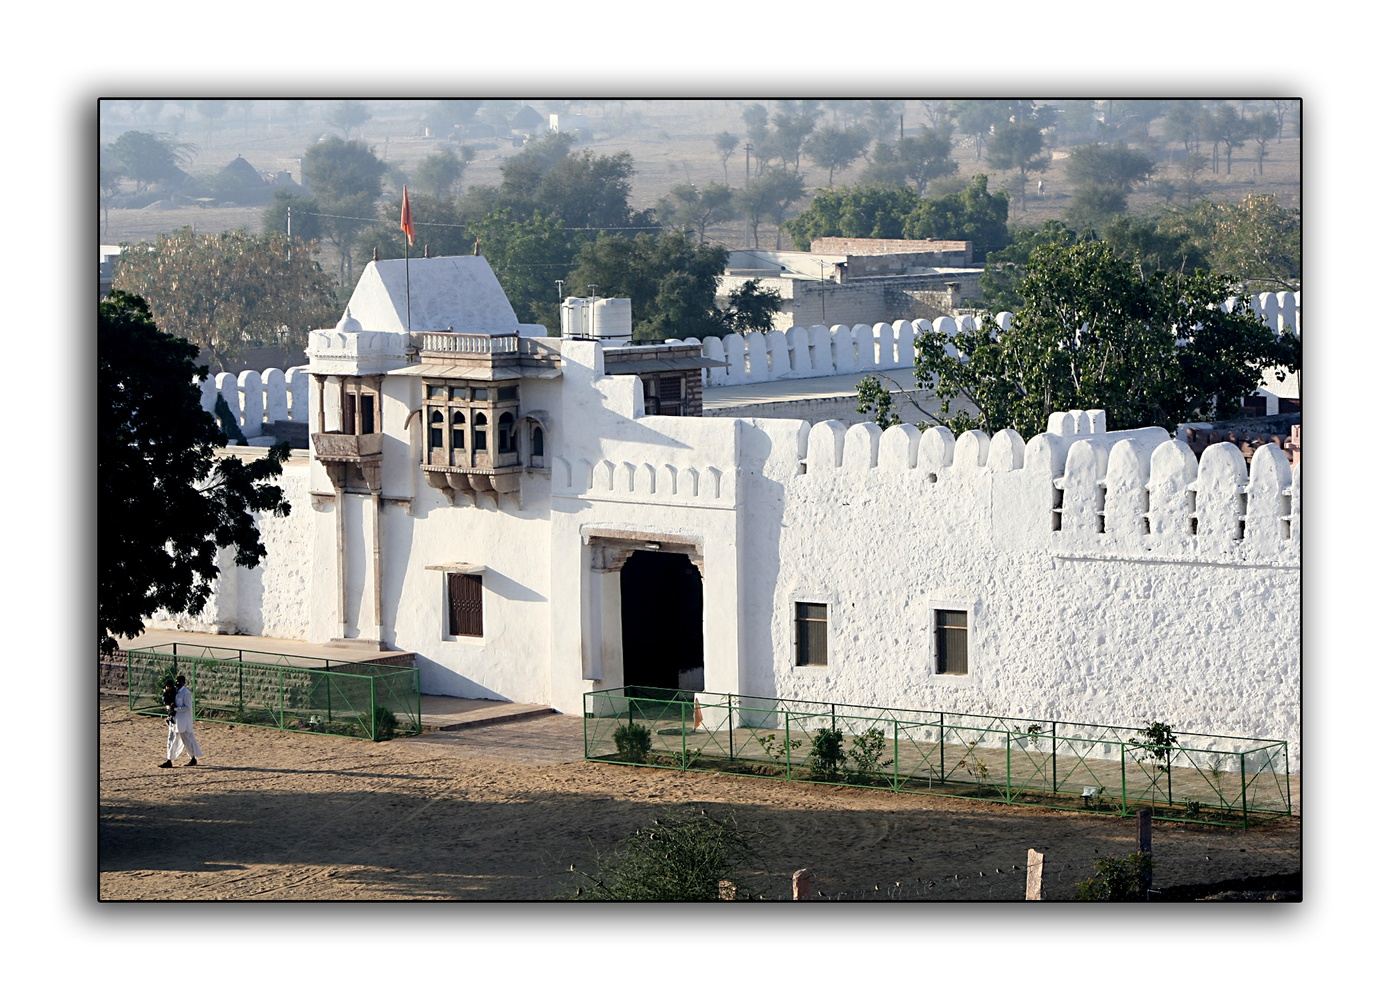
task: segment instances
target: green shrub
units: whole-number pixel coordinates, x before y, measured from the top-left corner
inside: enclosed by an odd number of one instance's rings
[[[718,898],[720,880],[734,881],[734,868],[749,852],[749,845],[732,819],[722,822],[711,818],[703,811],[667,814],[653,820],[650,825],[634,832],[614,856],[600,860],[598,872],[592,874],[570,866],[582,883],[574,889],[574,899],[625,901],[712,901]]]
[[[377,741],[393,739],[396,733],[398,723],[395,714],[381,705],[375,707],[373,715],[374,719],[374,739]]]
[[[1105,858],[1097,861],[1095,874],[1076,884],[1076,899],[1080,901],[1135,901],[1144,899],[1150,882],[1152,867],[1151,854],[1135,852],[1124,858]]]
[[[842,746],[843,735],[838,729],[820,728],[813,737],[807,760],[812,779],[820,781],[841,781],[847,754]]]
[[[642,724],[630,723],[616,727],[613,737],[619,757],[624,761],[636,763],[645,762],[652,746],[652,738],[650,730]]]
[[[849,756],[851,765],[846,778],[852,783],[862,784],[869,783],[881,769],[893,763],[892,758],[884,758],[886,741],[883,731],[872,726],[865,733],[855,736]]]

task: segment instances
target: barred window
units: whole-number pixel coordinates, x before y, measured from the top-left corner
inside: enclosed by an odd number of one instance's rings
[[[828,615],[827,604],[796,602],[796,625],[797,665],[814,665],[825,666],[828,662],[827,633]]]
[[[474,574],[448,574],[449,633],[453,635],[480,637],[484,635],[483,624],[482,576]]]
[[[960,610],[940,610],[935,610],[935,674],[966,675],[968,671],[968,631],[967,612]]]

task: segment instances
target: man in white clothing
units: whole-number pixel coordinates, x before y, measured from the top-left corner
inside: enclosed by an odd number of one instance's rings
[[[193,726],[193,698],[184,676],[180,675],[175,679],[178,687],[175,696],[174,707],[175,711],[173,724],[169,728],[167,744],[167,758],[159,767],[171,767],[175,759],[187,751],[191,757],[188,766],[196,766],[202,751],[195,736]]]

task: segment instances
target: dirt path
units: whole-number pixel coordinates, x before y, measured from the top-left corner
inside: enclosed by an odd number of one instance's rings
[[[795,867],[811,866],[827,898],[967,900],[1021,898],[1026,847],[1046,853],[1045,896],[1066,899],[1100,856],[1126,854],[1135,844],[1135,824],[1127,820],[711,774],[687,774],[579,761],[580,720],[556,717],[381,743],[208,724],[198,730],[207,755],[198,768],[156,769],[164,748],[164,722],[130,715],[122,698],[100,699],[100,894],[102,899],[469,899],[555,899],[573,894],[570,863],[586,868],[665,808],[700,804],[715,815],[733,815],[756,847],[742,882],[768,898],[781,897]],[[1243,832],[1159,824],[1153,833],[1158,883],[1165,886],[1292,872],[1300,868],[1297,819]]]

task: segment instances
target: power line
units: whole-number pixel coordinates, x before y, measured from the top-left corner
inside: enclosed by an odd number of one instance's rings
[[[384,225],[393,225],[391,219],[347,216],[328,213],[294,210],[295,215],[353,221],[359,221]],[[661,230],[668,227],[659,225],[617,226],[597,226],[559,227],[565,231],[624,231]],[[446,228],[464,230],[472,227],[467,223],[447,223],[421,222],[415,219],[414,224],[415,228],[420,227]]]

